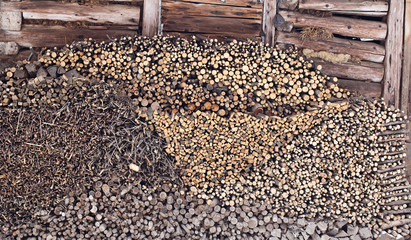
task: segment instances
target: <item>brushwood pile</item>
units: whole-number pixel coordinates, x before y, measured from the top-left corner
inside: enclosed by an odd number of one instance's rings
[[[386,105],[382,99],[367,98],[340,88],[337,79],[321,74],[322,69],[300,55],[296,49],[281,49],[253,41],[220,42],[216,40],[185,39],[171,36],[142,37],[134,36],[99,43],[89,39],[59,48],[43,50],[32,61],[23,61],[0,72],[0,239],[348,239],[409,239],[411,235],[411,186],[406,177],[405,169],[407,130],[407,119],[399,110]]]

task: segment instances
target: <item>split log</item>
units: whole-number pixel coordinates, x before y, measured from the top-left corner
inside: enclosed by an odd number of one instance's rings
[[[335,64],[327,62],[321,60],[313,59],[314,63],[322,66],[322,73],[330,76],[347,79],[359,80],[364,81],[381,82],[383,78],[384,72],[384,67],[382,64],[367,62],[361,62],[360,64],[350,63]]]
[[[322,11],[330,11],[334,13],[341,14],[353,15],[370,16],[383,16],[387,15],[388,9],[388,1],[377,1],[361,0],[357,1],[343,0],[302,0],[299,4],[299,9],[312,9]]]
[[[308,48],[312,49],[316,51],[328,51],[334,53],[339,53],[348,54],[360,58],[360,59],[374,62],[381,63],[384,61],[385,53],[385,48],[378,44],[370,42],[364,42],[353,40],[344,39],[338,38],[324,39],[316,41],[307,39],[302,40],[298,33],[293,33],[277,32],[277,43],[292,44],[299,48]]]
[[[278,12],[284,17],[285,21],[289,21],[293,22],[295,27],[308,27],[323,28],[328,30],[336,34],[339,34],[345,36],[363,38],[378,40],[384,40],[386,36],[387,32],[387,24],[382,22],[365,20],[334,16],[328,17],[319,17],[311,15],[288,11],[282,10]]]
[[[411,223],[411,219],[403,219],[405,220],[401,220],[393,221],[389,223],[382,225],[382,229],[389,229],[391,228],[400,226]]]
[[[15,11],[17,10],[22,11],[24,19],[58,20],[63,21],[83,21],[92,23],[105,24],[135,25],[139,25],[140,19],[140,7],[136,6],[118,5],[118,4],[107,6],[103,6],[95,5],[91,6],[87,5],[80,5],[77,3],[61,3],[53,1],[25,1],[23,2],[3,2],[0,4],[2,11]]]
[[[13,41],[23,47],[54,47],[63,46],[71,43],[74,41],[81,41],[87,38],[93,37],[92,38],[97,41],[109,41],[107,35],[113,38],[124,36],[130,36],[135,35],[135,31],[125,30],[104,30],[76,29],[72,29],[61,26],[50,26],[28,25],[23,25],[22,31],[17,32],[13,31],[6,31],[0,32],[0,41]]]

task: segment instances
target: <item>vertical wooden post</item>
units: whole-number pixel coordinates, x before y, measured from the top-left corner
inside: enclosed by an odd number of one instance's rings
[[[404,0],[391,0],[390,3],[387,21],[388,28],[388,32],[386,38],[386,54],[384,62],[385,70],[383,88],[383,97],[386,102],[390,105],[400,108],[400,94],[402,57],[403,36],[404,10]]]
[[[143,11],[143,18],[142,35],[151,37],[159,33],[160,17],[161,5],[160,0],[144,0]]]
[[[264,42],[269,44],[274,47],[275,41],[275,29],[274,22],[277,11],[277,1],[275,0],[264,0],[263,27],[264,38]]]
[[[411,0],[406,0],[405,12],[404,27],[404,40],[403,63],[402,75],[401,90],[401,104],[400,108],[404,113],[408,115],[409,113],[408,105],[410,100],[409,95],[411,75]]]
[[[0,30],[9,31],[21,31],[22,19],[22,12],[17,11],[7,12],[2,12],[1,9],[1,0],[0,3]],[[0,42],[0,55],[14,55],[18,54],[19,48],[19,46],[14,42]]]

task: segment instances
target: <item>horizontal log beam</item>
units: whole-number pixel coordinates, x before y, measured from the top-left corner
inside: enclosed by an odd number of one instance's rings
[[[377,98],[381,97],[382,85],[379,83],[368,82],[352,80],[342,79],[338,79],[338,86],[342,88],[347,89],[352,92],[355,92],[364,96],[368,97]]]
[[[261,19],[262,13],[262,8],[236,7],[229,6],[223,5],[216,6],[211,4],[195,3],[178,1],[167,1],[162,3],[162,15],[166,16],[168,13],[175,14],[182,14],[185,16],[212,16],[221,17],[244,18]]]
[[[338,38],[324,39],[315,41],[306,39],[302,40],[299,33],[295,33],[277,32],[277,42],[279,43],[292,44],[298,48],[307,48],[312,49],[316,51],[327,51],[335,53],[340,53],[352,55],[364,60],[381,63],[384,61],[385,53],[385,48],[378,44],[370,42],[364,42],[353,40],[344,39]]]
[[[322,65],[322,73],[331,76],[339,78],[350,79],[364,81],[381,82],[384,74],[384,68],[383,64],[361,62],[360,64],[355,63],[351,63],[335,64],[316,59],[313,59],[315,65]]]
[[[180,14],[174,15],[169,14],[164,16],[162,20],[163,24],[163,31],[168,32],[180,32],[201,33],[205,34],[208,33],[212,33],[228,35],[237,34],[246,34],[250,35],[259,36],[261,29],[261,20],[257,19],[242,19],[230,18],[216,17],[194,16],[185,16]]]
[[[199,3],[210,4],[217,5],[236,6],[241,6],[245,7],[245,6],[258,8],[262,8],[262,3],[258,0],[227,0],[223,1],[219,0],[181,0],[182,2]],[[161,3],[167,2],[171,2],[174,0],[166,0]]]
[[[98,41],[109,41],[108,37],[113,38],[119,37],[127,35],[131,36],[136,34],[136,31],[126,30],[101,30],[79,29],[73,29],[60,26],[25,25],[23,25],[22,30],[18,32],[14,31],[4,31],[0,32],[0,42],[6,40],[16,42],[19,46],[26,47],[58,47],[63,46],[66,44],[70,44],[74,41],[81,41],[87,38],[92,38]]]
[[[261,37],[253,34],[231,34],[229,33],[225,34],[205,33],[199,33],[179,32],[166,32],[164,33],[165,35],[178,36],[188,39],[192,39],[193,36],[195,36],[199,39],[216,39],[219,41],[231,41],[236,39],[237,40],[244,40],[251,39],[259,41],[261,41]]]
[[[323,28],[328,30],[333,33],[345,36],[363,38],[378,40],[384,40],[386,36],[387,32],[387,24],[382,22],[365,20],[343,17],[334,16],[328,17],[321,17],[290,11],[280,10],[279,13],[284,17],[285,21],[290,21],[294,23],[294,27],[308,27]]]
[[[357,15],[374,16],[383,16],[387,15],[388,9],[388,1],[378,1],[360,0],[356,1],[346,0],[302,0],[299,4],[299,9],[313,9],[323,11],[330,11],[334,13],[349,14]]]
[[[9,12],[10,11],[19,11],[23,12],[23,19],[37,19],[48,20],[71,21],[84,21],[92,23],[103,24],[139,25],[140,19],[140,6],[112,5],[95,5],[91,6],[87,5],[80,5],[76,3],[61,3],[53,1],[25,1],[23,2],[4,2],[0,3],[0,7],[1,11]]]

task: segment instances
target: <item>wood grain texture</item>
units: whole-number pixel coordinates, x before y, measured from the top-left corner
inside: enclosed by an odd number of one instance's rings
[[[411,78],[411,0],[407,0],[406,3],[405,8],[404,31],[404,47],[403,58],[404,56],[403,63],[402,73],[401,86],[401,91],[400,108],[407,116],[409,111],[408,107],[408,103],[410,102],[409,94]]]
[[[224,5],[218,5],[199,3],[193,3],[181,1],[163,1],[162,4],[162,15],[173,14],[175,15],[178,14],[194,16],[212,16],[223,17],[240,18],[244,18],[261,19],[262,12],[262,8],[251,8],[242,6],[236,7]]]
[[[355,1],[347,0],[301,0],[299,4],[299,9],[311,9],[323,11],[330,11],[334,13],[349,14],[357,15],[374,16],[383,16],[387,15],[388,9],[388,2],[386,1],[359,0]]]
[[[322,65],[322,73],[331,76],[339,78],[356,80],[363,81],[381,82],[383,78],[384,72],[384,66],[383,64],[367,62],[361,62],[360,64],[354,63],[335,64],[316,59],[313,59],[315,65]]]
[[[80,5],[76,3],[61,3],[53,1],[25,1],[23,2],[4,2],[0,3],[2,11],[23,11],[23,19],[38,19],[49,20],[72,21],[84,21],[92,23],[105,24],[139,25],[140,19],[140,6],[130,6],[114,4],[115,5]]]
[[[336,34],[339,34],[345,36],[363,38],[378,40],[384,40],[386,36],[387,32],[387,24],[382,22],[365,20],[343,17],[334,16],[328,17],[319,17],[307,14],[304,14],[290,11],[280,10],[280,14],[284,17],[285,20],[293,22],[295,27],[308,27],[323,28],[328,30]]]
[[[381,97],[381,93],[382,87],[381,83],[368,82],[360,81],[345,79],[338,79],[338,86],[349,90],[352,92],[356,92],[364,96],[369,97],[377,98]]]
[[[316,40],[302,40],[299,33],[295,33],[277,32],[277,43],[292,44],[298,48],[308,48],[312,49],[316,51],[327,51],[335,53],[340,53],[347,54],[358,57],[363,60],[381,63],[384,61],[385,53],[385,48],[381,45],[375,43],[369,42],[363,42],[355,40],[351,40],[338,38],[325,39],[314,41]]]
[[[255,19],[239,19],[231,18],[215,17],[195,16],[173,15],[169,14],[162,19],[164,26],[164,32],[178,32],[201,33],[212,33],[232,35],[233,34],[244,34],[258,36],[260,35],[261,20]]]
[[[400,95],[401,75],[402,57],[403,35],[404,6],[404,0],[392,0],[390,3],[390,7],[388,15],[387,23],[389,27],[386,42],[386,57],[384,62],[385,68],[384,80],[383,95],[385,101],[390,105],[400,108]]]
[[[22,47],[60,47],[66,44],[70,44],[74,41],[81,41],[87,38],[92,38],[98,41],[109,41],[108,37],[113,38],[129,35],[130,36],[135,35],[136,31],[126,30],[101,30],[79,29],[73,29],[60,26],[25,25],[23,25],[22,30],[18,32],[12,31],[4,31],[0,32],[0,41],[13,41],[17,43]]]
[[[143,20],[142,33],[144,36],[148,36],[151,37],[157,34],[158,34],[160,21],[160,10],[161,12],[160,0],[144,0],[143,11]]]
[[[199,39],[216,39],[219,41],[231,41],[235,39],[237,40],[241,40],[246,41],[244,40],[251,39],[257,41],[261,41],[261,37],[257,36],[256,37],[254,33],[249,34],[245,33],[246,34],[241,34],[219,33],[221,34],[215,33],[204,33],[174,32],[166,32],[166,35],[177,36],[188,39],[192,39],[193,36],[195,36]]]
[[[264,22],[263,28],[264,34],[264,42],[272,46],[274,46],[275,42],[275,34],[276,30],[274,24],[275,17],[277,12],[277,6],[276,0],[265,0],[264,3],[264,18],[263,22]]]
[[[181,0],[182,2],[199,3],[210,4],[217,5],[236,6],[245,6],[252,7],[261,8],[261,2],[258,0],[227,0],[223,1],[219,0]],[[166,0],[168,1],[170,0]]]

